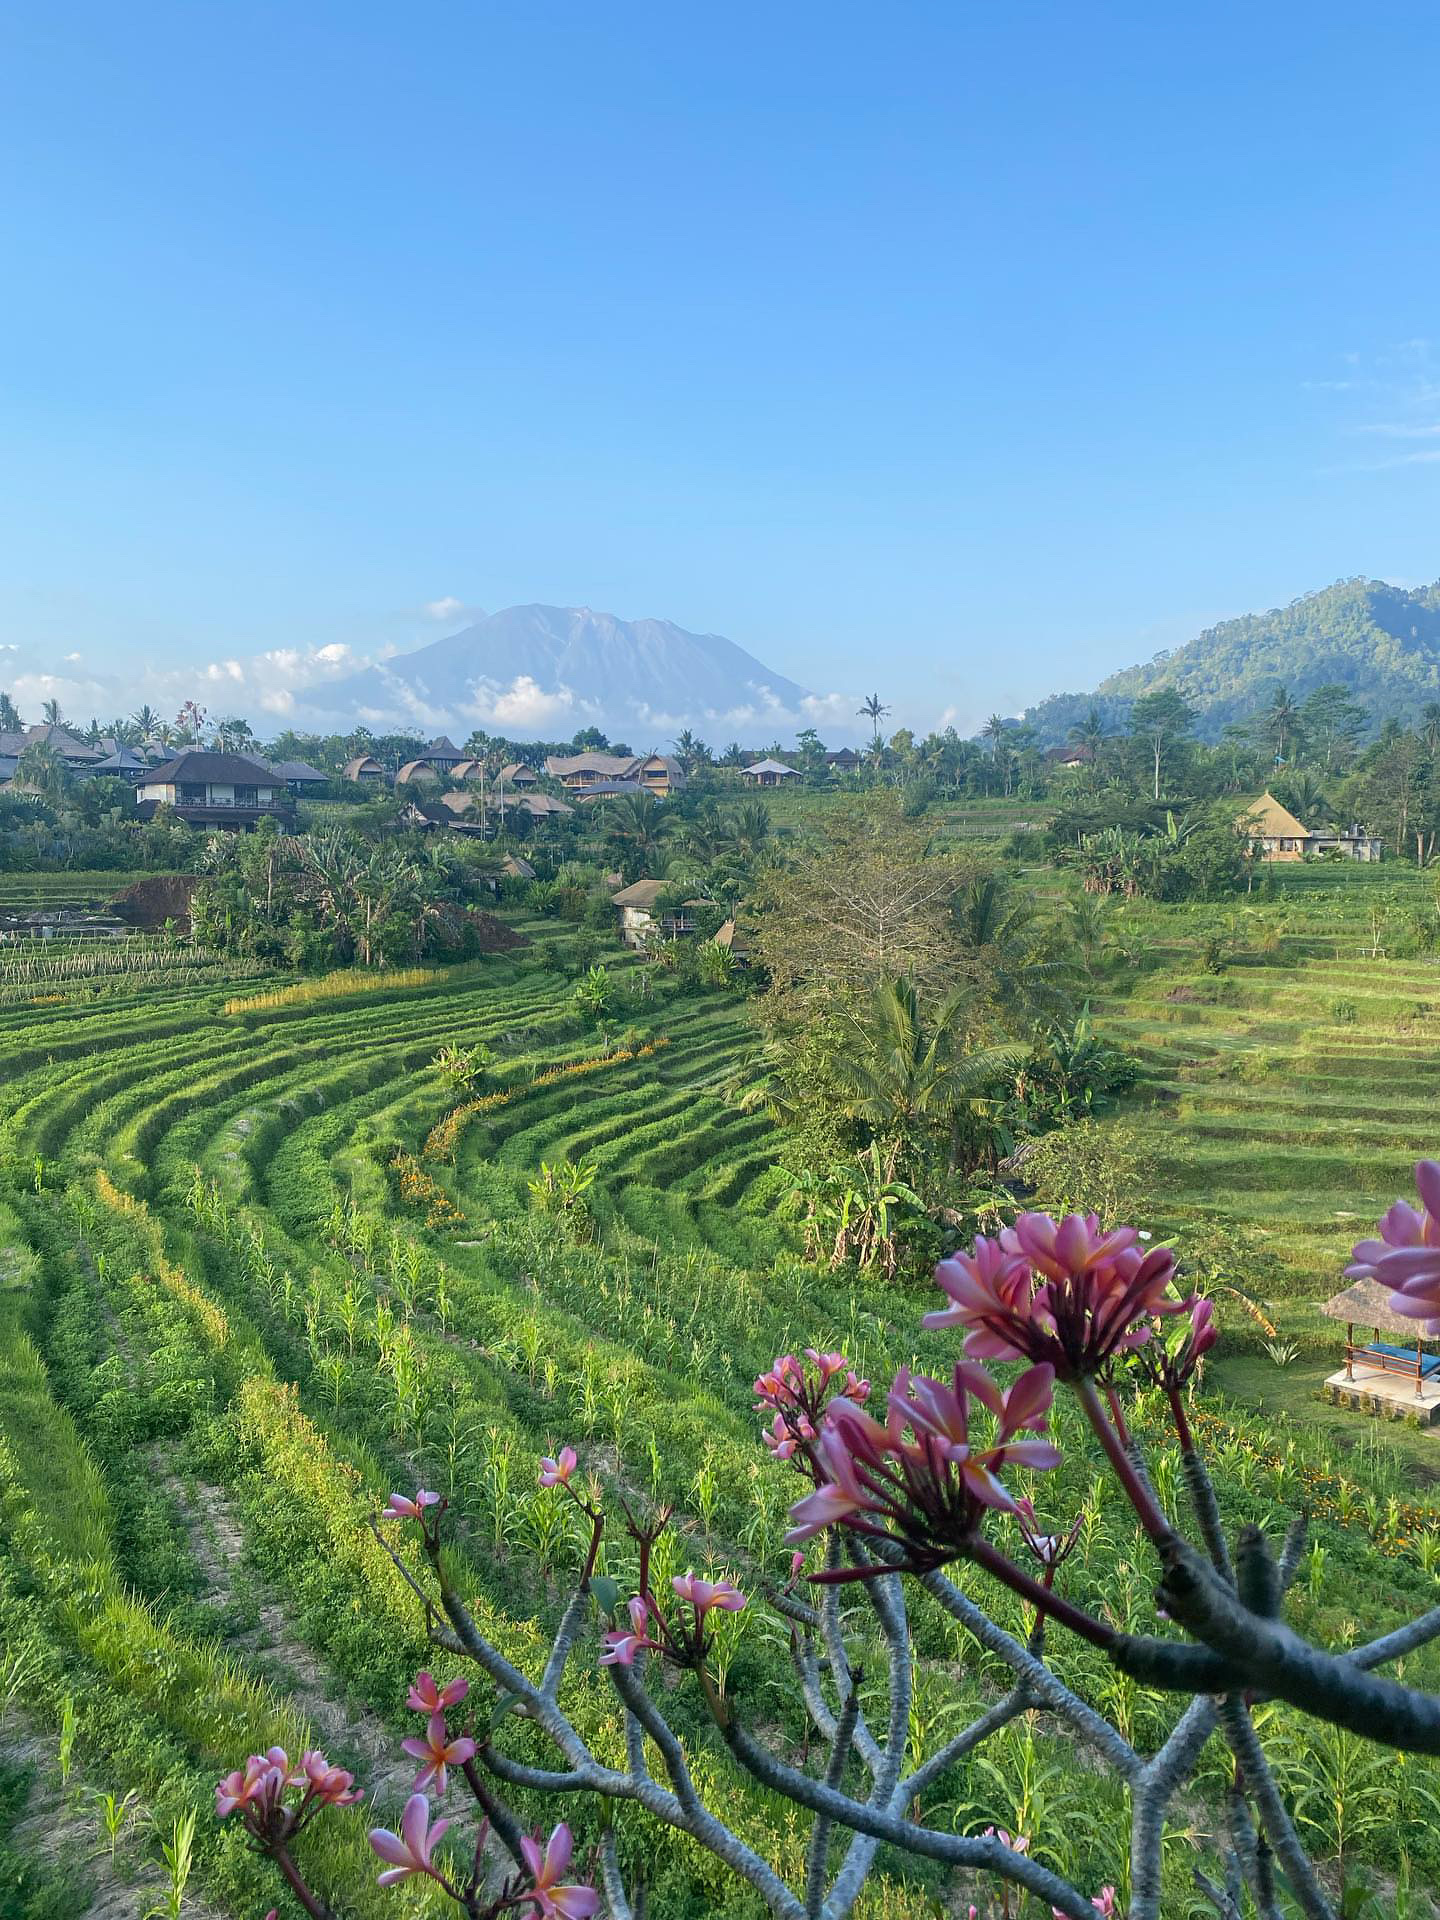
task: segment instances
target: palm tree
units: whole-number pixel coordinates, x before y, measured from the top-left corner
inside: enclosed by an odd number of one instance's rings
[[[928,1014],[909,978],[880,981],[858,1026],[857,1043],[831,1063],[851,1114],[866,1126],[883,1153],[886,1173],[921,1157],[926,1134],[947,1133],[952,1167],[960,1132],[956,1121],[974,1100],[1017,1066],[1026,1055],[1024,1046],[1010,1045],[966,1051],[964,1045],[974,995],[961,987]]]
[[[868,718],[871,722],[874,733],[878,737],[880,729],[879,722],[890,713],[890,707],[882,702],[877,692],[872,692],[862,703],[857,710],[858,716]]]
[[[707,764],[711,757],[710,750],[704,741],[697,736],[687,726],[673,742],[676,757],[687,777],[698,767]]]
[[[0,691],[0,732],[20,732],[23,728],[23,720],[10,695],[5,691]]]
[[[735,847],[743,856],[753,859],[765,849],[769,841],[771,829],[770,814],[765,802],[757,798],[745,801],[734,813],[732,825],[732,837]]]
[[[1276,691],[1262,721],[1264,734],[1274,747],[1276,764],[1280,766],[1285,760],[1287,743],[1292,743],[1299,729],[1300,709],[1291,699],[1286,688],[1282,684]]]
[[[956,900],[955,917],[962,944],[970,957],[978,987],[1000,1023],[1013,1032],[1025,1032],[1071,1010],[1075,972],[1074,960],[1064,950],[1058,929],[1042,915],[1034,897],[1014,889],[994,871],[972,881]]]
[[[672,827],[672,816],[667,816],[663,803],[652,793],[646,791],[605,803],[606,817],[605,826],[607,837],[622,854],[626,862],[642,872]]]
[[[1104,724],[1098,707],[1092,704],[1083,720],[1071,726],[1067,736],[1070,742],[1082,749],[1091,764],[1098,762],[1105,737]]]
[[[721,758],[721,764],[728,768],[737,769],[745,765],[745,755],[743,749],[738,741],[733,741],[725,748]]]
[[[58,727],[64,725],[64,718],[59,701],[52,697],[44,702],[42,708],[43,720],[45,724]]]
[[[157,737],[161,723],[159,717],[147,702],[131,715],[131,722],[136,729],[142,743]]]
[[[59,803],[68,795],[72,784],[70,769],[64,759],[48,741],[37,739],[30,742],[18,757],[14,779],[17,787],[35,794],[49,803]]]

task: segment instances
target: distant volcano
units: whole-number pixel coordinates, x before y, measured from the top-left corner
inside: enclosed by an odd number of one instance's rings
[[[310,691],[299,700],[306,721],[426,730],[451,729],[461,738],[474,726],[515,738],[565,739],[586,726],[597,726],[641,752],[669,740],[687,726],[718,747],[735,737],[750,745],[809,725],[820,706],[805,690],[719,634],[693,634],[665,620],[627,621],[593,610],[532,605],[503,609],[444,639]]]

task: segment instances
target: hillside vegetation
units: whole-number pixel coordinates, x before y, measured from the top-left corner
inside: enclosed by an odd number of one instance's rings
[[[1163,688],[1176,688],[1200,710],[1199,728],[1205,739],[1218,739],[1226,727],[1249,720],[1284,686],[1298,700],[1322,686],[1345,686],[1377,725],[1393,717],[1410,723],[1425,704],[1440,699],[1440,584],[1410,590],[1374,580],[1352,579],[1303,596],[1284,607],[1221,622],[1180,647],[1106,677],[1091,694],[1058,694],[1029,709],[1025,717],[1047,744],[1064,742],[1069,731],[1094,704],[1108,724],[1121,724],[1134,700]]]

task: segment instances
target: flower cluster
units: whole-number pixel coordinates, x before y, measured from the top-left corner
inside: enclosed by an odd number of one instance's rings
[[[858,1377],[843,1354],[806,1348],[802,1360],[791,1354],[779,1355],[770,1370],[755,1379],[756,1411],[772,1417],[762,1436],[774,1459],[783,1461],[799,1455],[801,1464],[808,1459],[813,1442],[817,1441],[827,1404],[836,1396],[862,1406],[870,1395],[870,1382]]]
[[[1047,1588],[1051,1583],[1057,1570],[1071,1554],[1077,1545],[1084,1518],[1083,1511],[1062,1534],[1047,1534],[1040,1531],[1032,1502],[1026,1496],[1014,1500],[1014,1512],[1026,1549],[1041,1568]]]
[[[1424,1321],[1427,1335],[1440,1335],[1440,1160],[1422,1160],[1416,1164],[1415,1175],[1420,1209],[1398,1200],[1378,1222],[1379,1238],[1359,1242],[1353,1247],[1352,1264],[1345,1270],[1348,1278],[1375,1278],[1392,1290],[1390,1304],[1394,1312]]]
[[[320,1750],[307,1750],[293,1766],[285,1749],[275,1745],[262,1755],[251,1755],[244,1768],[232,1771],[215,1787],[216,1817],[223,1820],[238,1812],[246,1828],[265,1850],[288,1844],[324,1807],[355,1805],[362,1797],[349,1772],[331,1765]]]
[[[688,1615],[666,1617],[652,1594],[636,1595],[627,1604],[630,1629],[614,1629],[604,1633],[600,1665],[631,1666],[640,1650],[656,1651],[681,1666],[698,1666],[703,1662],[706,1618],[711,1611],[738,1612],[747,1605],[747,1597],[730,1580],[708,1581],[689,1571],[671,1580],[672,1591],[689,1609]]]
[[[935,1278],[953,1304],[923,1317],[925,1328],[967,1327],[965,1351],[980,1360],[1025,1359],[1050,1366],[1063,1381],[1094,1375],[1112,1355],[1137,1349],[1152,1339],[1151,1317],[1182,1312],[1187,1304],[1169,1294],[1175,1268],[1174,1253],[1166,1247],[1142,1248],[1138,1231],[1128,1226],[1102,1232],[1097,1215],[1069,1215],[1058,1222],[1047,1213],[1023,1213],[996,1238],[978,1237],[971,1252],[960,1252],[937,1265]]]
[[[469,1681],[459,1677],[440,1689],[428,1671],[423,1670],[416,1675],[407,1698],[407,1706],[428,1716],[425,1738],[411,1737],[402,1741],[402,1751],[422,1762],[413,1784],[416,1791],[432,1786],[437,1795],[445,1792],[451,1768],[462,1767],[475,1756],[478,1743],[469,1736],[451,1736],[444,1717],[448,1708],[463,1701],[469,1693]]]
[[[831,1402],[811,1458],[818,1480],[816,1489],[792,1507],[789,1542],[797,1545],[837,1521],[860,1533],[901,1541],[909,1567],[932,1568],[961,1554],[976,1539],[989,1510],[1015,1511],[1016,1501],[999,1476],[1012,1464],[1045,1470],[1059,1464],[1060,1453],[1048,1440],[1030,1437],[1044,1432],[1053,1396],[1054,1371],[1048,1364],[1031,1367],[1005,1391],[980,1367],[962,1361],[948,1384],[902,1370],[891,1388],[884,1425],[843,1396]],[[988,1444],[976,1444],[970,1432],[974,1402],[994,1417],[994,1433]]]

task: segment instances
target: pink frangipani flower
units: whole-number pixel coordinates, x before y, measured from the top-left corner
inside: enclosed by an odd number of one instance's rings
[[[1422,1207],[1418,1209],[1398,1200],[1379,1221],[1379,1238],[1356,1243],[1346,1275],[1351,1278],[1375,1278],[1391,1290],[1390,1307],[1400,1314],[1424,1321],[1426,1334],[1440,1334],[1440,1160],[1420,1160],[1415,1167],[1415,1180]]]
[[[402,1741],[402,1750],[423,1762],[414,1782],[417,1791],[433,1783],[436,1794],[444,1794],[448,1781],[448,1768],[462,1765],[474,1756],[477,1743],[469,1736],[451,1737],[446,1727],[443,1714],[437,1711],[429,1718],[425,1739],[409,1738]]]
[[[435,1680],[428,1670],[422,1670],[416,1674],[405,1703],[410,1709],[430,1715],[447,1709],[464,1701],[470,1691],[470,1682],[461,1676],[451,1680],[442,1688],[437,1687]]]
[[[417,1873],[439,1878],[432,1862],[434,1849],[450,1823],[447,1819],[438,1820],[431,1826],[429,1819],[429,1802],[424,1794],[417,1792],[408,1799],[402,1815],[399,1834],[381,1827],[371,1830],[368,1836],[371,1847],[380,1858],[392,1864],[376,1877],[380,1886],[394,1885]]]
[[[358,1803],[363,1797],[361,1790],[354,1788],[353,1774],[330,1763],[320,1750],[308,1750],[302,1756],[300,1766],[310,1793],[324,1805],[347,1806]]]
[[[574,1449],[567,1445],[561,1448],[556,1458],[544,1457],[540,1463],[539,1484],[543,1487],[568,1486],[579,1460]]]
[[[533,1881],[532,1895],[544,1920],[589,1920],[597,1911],[600,1903],[598,1894],[591,1888],[578,1884],[562,1884],[561,1878],[569,1869],[573,1853],[573,1839],[568,1824],[561,1822],[543,1847],[539,1835],[522,1837],[520,1844],[526,1865]]]
[[[926,1328],[966,1326],[965,1351],[971,1358],[986,1360],[1024,1359],[1052,1366],[1059,1379],[1093,1376],[1113,1354],[1137,1349],[1151,1340],[1150,1317],[1182,1312],[1188,1304],[1170,1294],[1175,1262],[1170,1248],[1141,1249],[1139,1232],[1127,1226],[1102,1232],[1097,1215],[1067,1215],[1058,1222],[1046,1213],[1023,1213],[995,1239],[979,1236],[971,1253],[960,1252],[936,1266],[935,1278],[952,1305],[923,1317]]]
[[[902,1370],[891,1387],[885,1425],[850,1401],[833,1400],[812,1458],[817,1488],[793,1507],[787,1543],[798,1545],[833,1523],[843,1522],[859,1532],[901,1540],[912,1566],[929,1569],[957,1556],[978,1534],[989,1509],[1013,1510],[1016,1502],[999,1477],[1012,1464],[1043,1470],[1058,1465],[1061,1455],[1050,1441],[1037,1437],[1046,1427],[1053,1394],[1054,1372],[1048,1365],[1031,1367],[1005,1391],[980,1367],[962,1361],[948,1384]],[[987,1444],[977,1444],[970,1431],[975,1406],[991,1414],[994,1428]]]
[[[725,1611],[740,1611],[747,1605],[746,1596],[728,1579],[712,1582],[696,1577],[690,1569],[684,1575],[673,1577],[671,1584],[676,1596],[692,1605],[698,1627],[702,1623],[707,1612],[713,1608]]]
[[[412,1497],[393,1491],[382,1515],[384,1519],[422,1519],[426,1508],[439,1504],[441,1498],[440,1494],[421,1488]]]
[[[650,1619],[650,1610],[645,1599],[637,1594],[628,1601],[630,1631],[614,1629],[603,1634],[602,1645],[606,1649],[599,1658],[599,1665],[633,1665],[637,1653],[642,1650],[660,1650],[659,1643],[647,1636],[647,1629]]]

